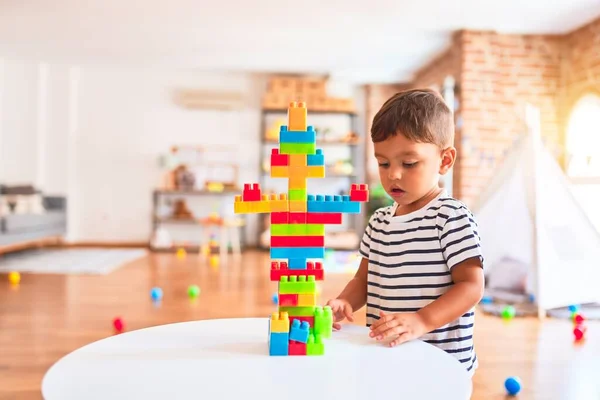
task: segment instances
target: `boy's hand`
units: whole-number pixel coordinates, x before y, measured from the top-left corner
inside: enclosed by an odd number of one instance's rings
[[[393,336],[400,335],[390,343],[390,347],[393,347],[404,342],[420,337],[427,332],[426,324],[421,315],[413,313],[386,314],[380,310],[380,319],[374,322],[370,327],[371,331],[369,336],[377,340],[381,340]]]
[[[342,299],[333,299],[328,301],[326,305],[331,307],[334,319],[333,323],[333,327],[336,331],[341,329],[341,325],[339,322],[346,318],[351,322],[353,322],[353,312],[351,304],[347,301]]]

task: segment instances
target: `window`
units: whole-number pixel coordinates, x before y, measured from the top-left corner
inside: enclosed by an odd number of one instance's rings
[[[573,186],[574,193],[595,226],[600,232],[600,209],[597,205],[600,197],[600,95],[588,94],[581,98],[575,105],[568,120],[566,140],[566,147],[567,159],[566,172]]]

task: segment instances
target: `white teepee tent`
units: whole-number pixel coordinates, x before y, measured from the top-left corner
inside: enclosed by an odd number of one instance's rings
[[[523,136],[508,156],[500,169],[472,209],[478,221],[485,259],[485,273],[490,285],[506,288],[515,285],[515,277],[521,281],[523,291],[534,296],[540,318],[547,310],[571,305],[600,302],[600,235],[574,197],[566,177],[552,155],[544,148],[540,134],[539,111],[528,105],[527,116],[529,134]]]

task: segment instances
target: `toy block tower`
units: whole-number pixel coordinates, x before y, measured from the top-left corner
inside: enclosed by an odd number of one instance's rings
[[[263,195],[258,184],[245,184],[243,194],[235,196],[234,213],[271,213],[271,247],[270,251],[271,265],[270,280],[278,282],[278,311],[272,314],[269,322],[268,343],[269,355],[321,355],[325,353],[324,339],[331,336],[333,320],[331,307],[317,306],[316,282],[324,279],[323,267],[325,224],[341,224],[343,213],[360,213],[361,203],[368,201],[368,186],[353,184],[348,195],[313,195],[307,193],[307,178],[325,178],[325,162],[322,149],[316,148],[316,132],[312,126],[307,125],[307,108],[304,102],[291,102],[288,111],[288,125],[280,128],[279,147],[271,152],[271,177],[288,178],[288,192],[277,195]]]

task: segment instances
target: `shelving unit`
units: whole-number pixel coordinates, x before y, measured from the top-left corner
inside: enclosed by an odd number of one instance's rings
[[[179,227],[192,229],[196,232],[192,236],[199,240],[202,238],[201,229],[205,229],[199,220],[198,214],[208,214],[211,212],[200,212],[204,207],[200,207],[196,204],[188,203],[192,210],[198,210],[194,213],[195,217],[190,219],[185,218],[181,219],[161,216],[159,209],[164,199],[189,198],[200,198],[205,199],[211,197],[220,197],[225,198],[219,200],[219,204],[228,204],[242,190],[225,190],[216,192],[205,190],[169,190],[155,189],[152,194],[152,230],[151,238],[159,227],[164,225],[172,227],[177,226]],[[157,248],[152,245],[152,241],[150,238],[149,243],[149,247],[152,251],[163,252],[173,252],[180,248],[184,248],[186,251],[195,252],[199,251],[199,246],[195,244],[181,245],[174,246],[171,248]],[[245,245],[245,229],[240,229],[240,239],[242,247]],[[238,215],[235,217],[245,220],[245,215]]]
[[[325,157],[326,171],[324,179],[308,179],[308,194],[348,194],[353,183],[364,183],[365,172],[364,159],[364,139],[357,125],[358,117],[356,113],[344,111],[311,110],[308,103],[308,125],[313,125],[317,133],[317,148],[322,149]],[[259,169],[260,173],[259,182],[264,192],[287,193],[286,179],[271,178],[269,161],[271,150],[278,147],[278,134],[280,125],[286,125],[287,109],[278,109],[268,108],[261,111],[261,140],[259,160]],[[345,215],[341,225],[331,225],[327,227],[327,232],[350,235],[354,235],[355,241],[361,239],[364,226],[364,217],[360,214]],[[262,217],[257,225],[259,239],[269,226],[268,217]],[[336,249],[356,249],[357,243],[353,242],[347,245],[331,246]],[[259,240],[259,247],[268,248]]]

